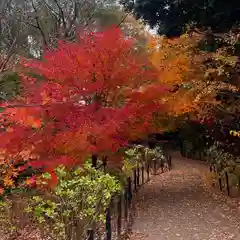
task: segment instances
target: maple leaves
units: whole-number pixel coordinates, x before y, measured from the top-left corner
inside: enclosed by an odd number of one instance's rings
[[[58,48],[45,53],[42,61],[30,60],[23,60],[25,71],[21,74],[23,89],[23,95],[12,102],[3,104],[4,110],[1,114],[4,120],[0,122],[3,130],[0,135],[3,140],[0,144],[0,149],[3,149],[5,162],[11,158],[14,163],[24,161],[27,165],[31,165],[36,167],[45,166],[52,168],[57,165],[62,164],[71,166],[82,163],[92,154],[96,154],[110,157],[107,159],[118,159],[113,153],[126,144],[129,139],[136,138],[151,131],[152,123],[152,113],[161,110],[162,106],[159,102],[161,95],[165,90],[157,81],[157,72],[143,53],[139,54],[132,48],[134,41],[130,39],[126,39],[117,28],[113,27],[101,33],[85,33],[79,37],[79,41],[75,43],[59,42]],[[39,76],[39,78],[30,77],[27,73],[31,71]],[[23,151],[29,153],[24,155]]]
[[[193,111],[197,106],[194,101],[196,96],[196,88],[199,83],[202,76],[201,61],[202,60],[201,56],[196,53],[196,47],[200,37],[197,35],[192,34],[192,35],[185,34],[180,37],[173,39],[168,39],[164,37],[154,38],[149,44],[149,49],[151,56],[150,58],[153,64],[159,71],[159,83],[169,86],[173,90],[167,93],[163,96],[162,101],[166,103],[169,106],[166,109],[169,114],[172,115],[177,116]],[[190,88],[187,87],[189,84]]]
[[[209,81],[209,80],[206,76],[207,70],[204,62],[212,55],[200,50],[199,45],[202,38],[201,34],[193,32],[194,33],[184,34],[178,38],[168,39],[164,37],[157,37],[153,38],[149,45],[150,58],[153,64],[159,71],[159,83],[171,87],[172,91],[164,93],[160,101],[165,104],[165,117],[180,117],[184,115],[191,118],[193,120],[200,119],[204,115],[208,115],[206,107],[207,106],[211,108],[215,107],[217,103],[215,100],[216,93],[219,88],[224,85],[218,81],[214,80]]]
[[[190,37],[186,34],[178,38],[172,39],[168,39],[164,37],[156,37],[151,40],[148,47],[151,52],[151,60],[154,65],[159,71],[159,81],[170,84],[176,84],[183,83],[189,77],[192,63],[192,59],[193,55],[192,52],[195,44],[197,40],[196,37]]]
[[[159,102],[164,103],[164,109],[157,116],[156,120],[161,130],[170,131],[181,128],[186,121],[195,121],[199,124],[205,124],[215,132],[219,132],[222,127],[223,123],[226,124],[226,116],[235,116],[235,123],[238,119],[237,107],[237,103],[236,99],[227,103],[216,98],[217,95],[226,96],[223,92],[228,92],[230,96],[237,96],[236,92],[239,92],[238,79],[239,78],[235,71],[236,61],[233,51],[233,46],[217,36],[214,41],[214,48],[219,48],[209,51],[209,47],[213,44],[208,44],[205,33],[196,30],[183,35],[177,38],[169,39],[162,37],[154,37],[147,47],[150,54],[150,59],[153,64],[159,71],[159,83],[171,87],[171,92],[165,92]]]

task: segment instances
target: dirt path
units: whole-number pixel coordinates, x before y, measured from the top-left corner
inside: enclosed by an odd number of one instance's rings
[[[173,158],[174,170],[155,177],[154,179],[141,189],[138,195],[136,203],[136,217],[132,229],[133,233],[129,239],[133,240],[137,239],[156,240],[240,240],[240,215],[237,209],[230,207],[225,198],[220,194],[212,194],[204,184],[204,172],[208,171],[207,167],[203,164],[196,161],[180,158],[178,153],[174,153]]]

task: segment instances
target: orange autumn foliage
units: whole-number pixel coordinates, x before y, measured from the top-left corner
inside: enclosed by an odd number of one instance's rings
[[[226,90],[232,92],[239,92],[239,86],[235,83],[238,77],[235,71],[236,61],[236,57],[232,56],[229,47],[219,45],[217,40],[214,44],[215,50],[208,51],[212,48],[210,41],[208,43],[208,31],[203,32],[195,30],[173,39],[168,39],[164,37],[155,37],[149,42],[148,49],[150,55],[150,59],[153,64],[159,71],[159,83],[164,85],[171,86],[176,90],[171,93],[165,93],[161,101],[167,104],[164,113],[162,112],[163,117],[168,118],[185,116],[193,120],[201,121],[213,114],[217,106],[221,106],[221,101],[217,101],[216,97],[220,90]]]
[[[202,116],[208,115],[209,109],[213,108],[217,104],[218,104],[215,98],[219,86],[221,86],[217,80],[210,82],[206,75],[206,69],[205,62],[212,54],[205,51],[201,51],[199,48],[199,44],[203,36],[201,33],[186,33],[179,37],[172,39],[168,39],[164,37],[155,37],[149,42],[148,49],[150,56],[150,60],[154,66],[159,70],[159,77],[158,79],[159,83],[171,87],[173,91],[164,93],[163,97],[160,101],[165,104],[165,111],[159,114],[159,120],[161,123],[165,123],[165,130],[169,130],[176,127],[177,122],[174,121],[177,119],[188,119],[201,121],[200,120]]]
[[[187,88],[185,89],[181,87],[185,84],[194,84],[198,80],[202,73],[200,66],[201,57],[196,55],[194,49],[196,43],[199,39],[199,36],[190,36],[186,34],[178,38],[172,39],[168,39],[164,37],[154,37],[149,44],[150,59],[154,66],[158,69],[159,73],[159,83],[167,86],[171,88],[177,88],[175,92],[165,93],[161,101],[167,105],[166,110],[167,114],[173,116],[177,116],[194,111],[195,111],[197,107],[197,103],[194,101],[196,97],[196,87],[189,89]]]

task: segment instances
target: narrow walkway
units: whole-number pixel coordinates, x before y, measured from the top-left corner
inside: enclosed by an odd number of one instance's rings
[[[164,174],[157,176],[139,191],[136,203],[136,214],[132,230],[131,240],[138,240],[142,239],[151,240],[240,240],[240,215],[238,211],[227,204],[226,199],[220,194],[213,194],[209,191],[204,182],[204,173],[208,171],[206,165],[200,162],[181,158],[178,153],[174,153],[173,158],[173,170]]]

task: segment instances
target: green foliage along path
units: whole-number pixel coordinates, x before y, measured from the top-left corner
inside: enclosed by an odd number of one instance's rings
[[[237,201],[230,200],[232,204],[229,204],[229,200],[208,187],[205,182],[205,173],[209,172],[206,165],[197,161],[190,160],[179,157],[178,153],[174,153],[173,158],[173,170],[167,173],[160,175],[155,178],[139,192],[136,202],[136,217],[132,229],[131,240],[139,239],[150,240],[231,240],[236,240],[240,239],[240,207],[236,205]]]

